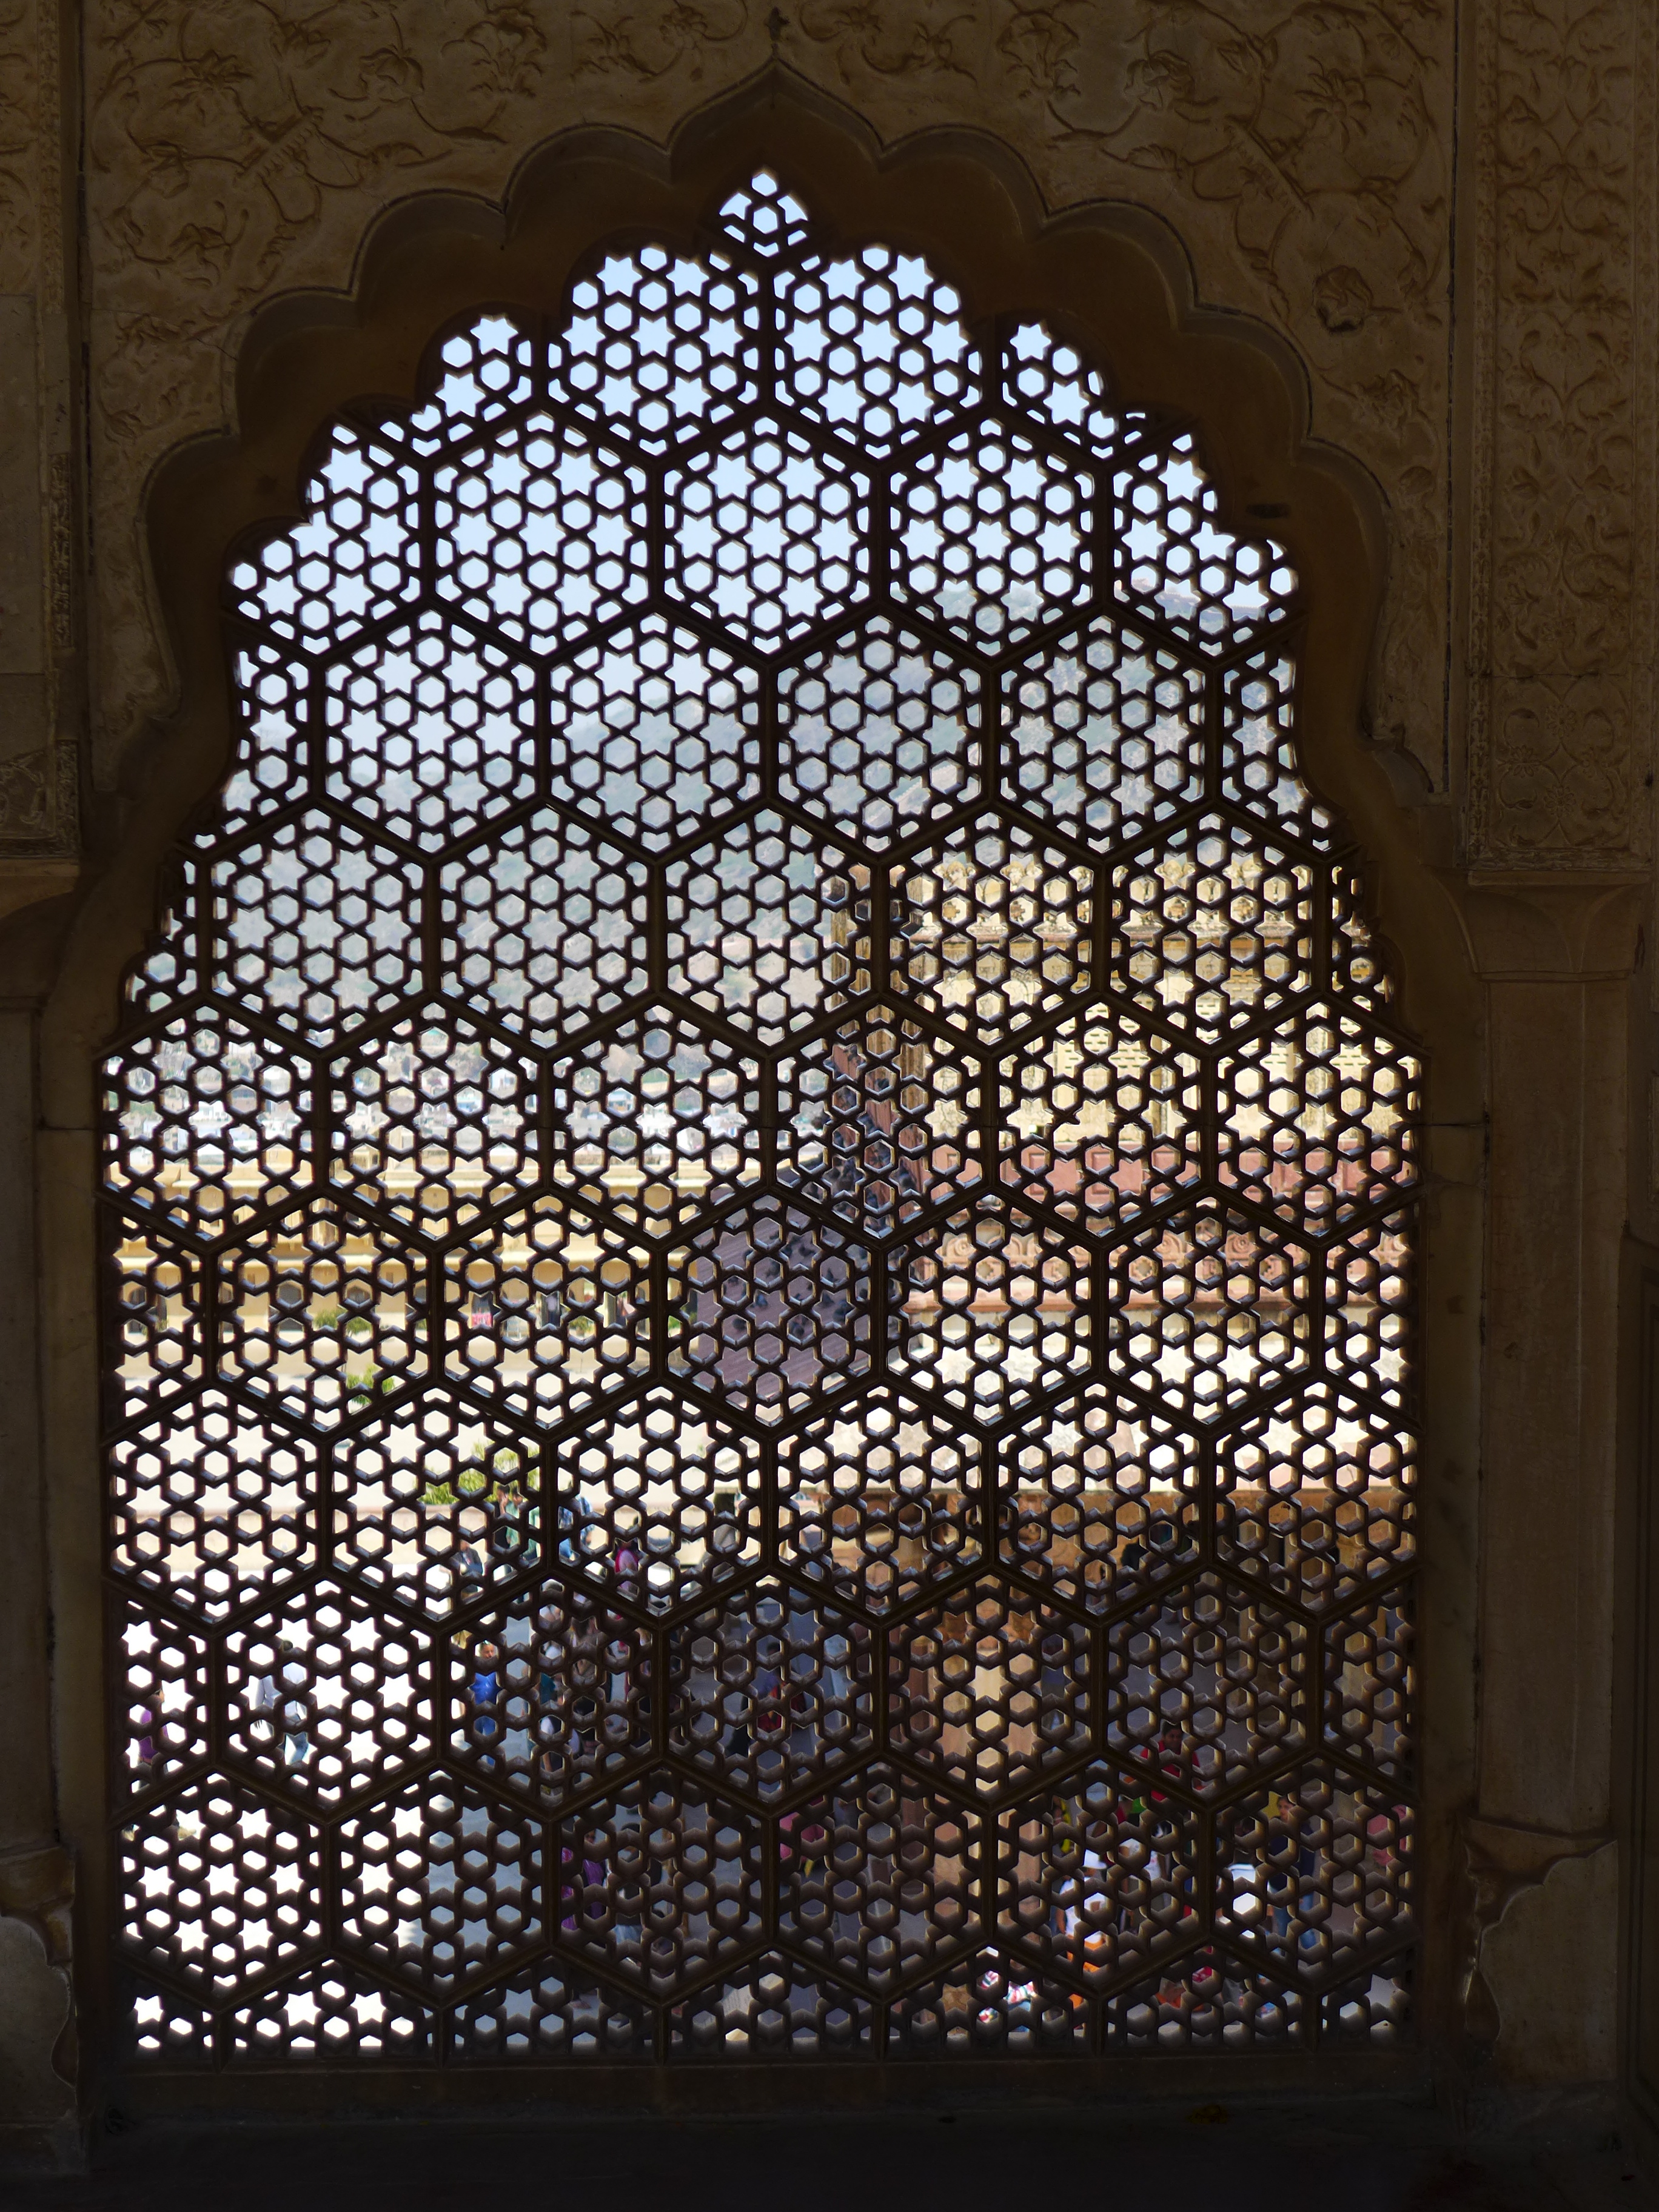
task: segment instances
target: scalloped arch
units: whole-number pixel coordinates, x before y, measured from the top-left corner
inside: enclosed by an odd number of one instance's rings
[[[253,316],[235,356],[235,429],[185,446],[155,471],[147,503],[153,562],[179,667],[178,707],[133,757],[129,817],[106,873],[82,909],[46,1025],[48,1114],[83,1121],[92,1048],[110,1032],[116,974],[135,951],[154,910],[156,866],[164,850],[223,776],[229,714],[218,629],[221,578],[228,548],[289,520],[323,425],[377,392],[403,401],[422,390],[444,332],[485,303],[547,314],[602,241],[620,236],[694,241],[701,212],[724,185],[765,161],[809,196],[843,240],[878,235],[914,245],[957,283],[978,313],[1041,315],[1105,360],[1130,404],[1172,406],[1200,423],[1226,522],[1249,533],[1271,522],[1305,580],[1307,639],[1301,723],[1309,767],[1380,860],[1383,921],[1402,951],[1409,1020],[1432,1033],[1455,989],[1432,972],[1444,942],[1413,832],[1358,736],[1368,653],[1384,566],[1383,505],[1375,484],[1350,459],[1308,438],[1308,380],[1290,348],[1260,326],[1200,305],[1188,256],[1162,220],[1121,204],[1050,212],[1007,148],[981,133],[932,131],[884,149],[851,112],[778,72],[690,119],[665,149],[617,132],[570,132],[526,160],[501,204],[426,193],[387,210],[367,234],[346,289],[290,295]],[[1414,1001],[1413,980],[1427,975],[1428,1019]]]
[[[230,720],[217,612],[224,553],[249,532],[296,516],[297,494],[324,425],[369,395],[405,400],[420,388],[433,349],[454,319],[494,303],[545,313],[601,240],[653,236],[688,246],[716,195],[766,163],[808,195],[838,235],[913,244],[956,283],[977,314],[1020,311],[1073,333],[1108,366],[1127,404],[1172,408],[1198,422],[1227,526],[1247,532],[1270,518],[1304,580],[1308,620],[1302,724],[1308,769],[1370,847],[1398,863],[1380,873],[1382,927],[1401,950],[1407,1002],[1445,940],[1437,894],[1395,901],[1394,890],[1422,866],[1390,774],[1357,739],[1387,558],[1386,501],[1369,471],[1338,448],[1310,438],[1308,371],[1284,337],[1249,317],[1203,306],[1188,252],[1162,216],[1117,201],[1050,210],[1020,157],[989,131],[933,128],[884,146],[852,107],[777,66],[685,118],[665,145],[610,127],[566,131],[524,158],[499,204],[474,194],[424,191],[393,204],[368,228],[344,285],[284,294],[255,312],[227,366],[227,428],[177,449],[154,470],[144,501],[152,574],[176,671],[175,705],[129,749],[118,841],[72,921],[45,1027],[46,1085],[78,1119],[86,1109],[86,1052],[110,1031],[117,975],[143,939],[166,848],[223,774]]]

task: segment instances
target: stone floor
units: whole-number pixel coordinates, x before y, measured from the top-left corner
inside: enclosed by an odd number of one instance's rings
[[[970,2110],[902,2118],[565,2122],[545,2127],[416,2123],[200,2129],[150,2121],[97,2139],[84,2175],[0,2180],[3,2212],[467,2212],[506,2201],[529,2212],[941,2212],[941,2209],[1103,2212],[1659,2212],[1659,2199],[1611,2138],[1581,2125],[1459,2137],[1441,2115],[1424,2107],[1306,2108],[1286,2105],[1250,2111],[1097,2114]]]

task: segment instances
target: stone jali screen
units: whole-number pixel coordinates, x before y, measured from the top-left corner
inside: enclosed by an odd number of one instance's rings
[[[948,281],[908,252],[834,241],[765,173],[718,208],[697,250],[623,248],[596,260],[548,324],[490,312],[443,343],[423,401],[332,426],[295,524],[236,557],[226,594],[240,730],[211,822],[183,842],[106,1073],[107,1502],[118,1978],[129,2061],[166,2068],[892,2059],[1378,2047],[1410,2033],[1412,1254],[1419,1066],[1395,1027],[1354,854],[1299,774],[1294,727],[1298,587],[1281,547],[1227,532],[1192,427],[1123,409],[1083,352],[1038,322],[975,323]]]

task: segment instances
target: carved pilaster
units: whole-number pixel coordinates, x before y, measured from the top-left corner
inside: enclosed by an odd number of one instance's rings
[[[1571,871],[1529,852],[1527,866],[1474,871],[1453,884],[1472,968],[1484,979],[1487,1091],[1486,1271],[1482,1363],[1480,1698],[1476,1793],[1461,1827],[1470,1879],[1465,2023],[1474,2045],[1494,2048],[1501,2068],[1527,2065],[1539,1999],[1522,1944],[1492,1938],[1520,1891],[1543,1887],[1534,1909],[1546,1950],[1577,1890],[1552,1869],[1609,1848],[1614,1832],[1613,1700],[1620,1243],[1626,1210],[1628,988],[1647,891],[1641,872],[1609,866],[1601,854]],[[1588,1967],[1576,2000],[1585,2021],[1607,2014],[1612,1990]],[[1610,1967],[1611,1945],[1599,1926],[1585,1952]]]
[[[37,129],[40,109],[40,71],[38,65],[36,14],[31,0],[16,0],[0,11],[0,295],[28,290],[33,278],[39,228],[38,216],[40,172]]]
[[[0,1914],[23,1920],[40,1936],[50,1966],[63,1966],[70,1961],[74,1897],[74,1867],[68,1852],[54,1845],[0,1856]]]
[[[73,2155],[76,2086],[79,2066],[79,2039],[70,1984],[76,1867],[69,1853],[56,1845],[42,1849],[0,1854],[0,2159],[29,2152]],[[7,1940],[22,1929],[29,1932],[20,1945]]]
[[[1650,332],[1653,243],[1650,135],[1655,27],[1652,10],[1617,0],[1485,0],[1477,21],[1476,235],[1474,267],[1477,474],[1473,507],[1468,846],[1475,863],[1614,870],[1644,865],[1651,848],[1650,730],[1654,575],[1650,454],[1655,376]]]
[[[63,729],[61,681],[73,647],[74,548],[62,222],[63,131],[58,16],[47,0],[17,0],[0,10],[0,862],[67,860],[78,849],[78,748]]]

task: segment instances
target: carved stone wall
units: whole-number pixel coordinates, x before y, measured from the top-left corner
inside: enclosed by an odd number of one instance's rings
[[[63,665],[72,650],[72,495],[62,180],[64,154],[58,15],[46,0],[0,0],[0,861],[23,862],[29,882],[39,884],[39,862],[67,860],[78,850],[79,763],[72,702],[64,697]],[[0,889],[0,911],[14,901]]]
[[[1186,252],[1201,308],[1268,332],[1305,388],[1310,434],[1370,477],[1389,569],[1365,709],[1370,735],[1417,766],[1396,783],[1416,804],[1378,836],[1382,866],[1431,860],[1460,891],[1468,957],[1436,1048],[1434,1287],[1439,1352],[1430,1377],[1464,1425],[1430,1419],[1439,1497],[1482,1500],[1439,1516],[1440,1555],[1468,1577],[1433,1632],[1467,1663],[1465,1798],[1437,1913],[1489,1925],[1484,2000],[1517,2079],[1579,2064],[1527,2045],[1528,2018],[1589,1899],[1610,1913],[1616,1251],[1626,1224],[1625,1088],[1646,1095],[1647,1047],[1620,1026],[1652,844],[1656,151],[1659,10],[1645,0],[0,0],[0,915],[96,884],[179,695],[147,539],[146,495],[167,457],[234,423],[238,355],[252,318],[284,294],[349,288],[374,219],[422,191],[503,200],[525,158],[564,130],[606,125],[659,149],[707,103],[777,67],[848,105],[889,148],[920,132],[988,131],[1023,161],[1052,213],[1106,201],[1141,210]],[[96,1589],[95,1538],[64,1528],[88,1363],[86,1111],[37,1068],[32,1024],[52,974],[45,925],[0,974],[0,1083],[17,1137],[0,1311],[31,1319],[37,1285],[23,1194],[39,1191],[52,1304],[40,1307],[46,1413],[4,1372],[9,1496],[42,1504],[50,1575]],[[6,1851],[49,1848],[60,1748],[39,1696],[1,1668],[0,1767],[34,1729],[39,1786],[0,1796]],[[14,1540],[0,1563],[0,1609],[18,1649],[46,1652],[45,1575]],[[1457,1866],[1504,1873],[1485,1923],[1457,1889]],[[46,1126],[33,1184],[26,1136]]]
[[[38,127],[41,106],[42,72],[37,51],[37,19],[33,0],[10,0],[0,17],[0,293],[27,293],[33,289],[40,231],[41,147]]]
[[[1472,859],[1498,864],[1616,868],[1643,865],[1650,851],[1650,735],[1654,571],[1652,465],[1654,11],[1613,0],[1487,0],[1479,44],[1476,240],[1474,255],[1477,451],[1472,559],[1469,841]]]
[[[1626,0],[1479,0],[1462,43],[1474,58],[1471,231],[1455,258],[1459,31],[1454,0],[1371,0],[1345,5],[1222,0],[805,0],[767,16],[758,0],[572,7],[550,0],[342,0],[315,9],[289,0],[92,0],[89,14],[90,423],[98,567],[97,781],[114,781],[125,744],[168,702],[171,678],[144,562],[140,492],[157,459],[180,440],[227,422],[238,334],[254,307],[290,288],[346,284],[365,225],[389,199],[428,186],[501,196],[520,157],[562,126],[605,121],[660,140],[690,108],[777,59],[851,100],[886,139],[967,122],[996,130],[1024,157],[1050,206],[1124,198],[1164,215],[1192,254],[1200,297],[1281,331],[1311,372],[1314,428],[1372,471],[1389,508],[1391,574],[1370,706],[1374,734],[1415,758],[1433,792],[1466,796],[1469,854],[1478,861],[1629,867],[1650,848],[1644,760],[1651,656],[1650,407],[1651,161],[1635,120],[1653,93],[1653,13]],[[1466,625],[1453,619],[1465,585],[1447,550],[1455,508],[1453,309],[1473,348]],[[9,163],[2,252],[19,256],[39,210],[24,161]],[[50,778],[40,763],[10,780],[14,819],[45,820]],[[0,70],[16,117],[52,68],[44,46],[40,70]],[[32,60],[27,6],[9,19],[14,50]],[[1470,784],[1459,773],[1465,678]]]
[[[996,131],[1024,156],[1051,208],[1115,198],[1163,214],[1192,253],[1203,300],[1261,319],[1289,338],[1315,374],[1314,429],[1371,469],[1391,509],[1395,582],[1377,659],[1375,725],[1443,791],[1448,778],[1446,520],[1454,21],[1442,0],[1296,6],[1291,0],[1058,0],[1041,8],[999,0],[801,0],[768,16],[763,0],[567,7],[551,0],[339,0],[317,9],[280,0],[93,0],[88,103],[93,448],[99,557],[100,780],[114,776],[122,745],[167,700],[168,677],[144,569],[139,491],[159,457],[180,439],[227,422],[238,333],[254,306],[293,286],[345,285],[367,222],[392,198],[436,185],[501,197],[520,157],[563,126],[609,122],[660,141],[691,108],[777,59],[854,104],[884,140],[968,124]]]

